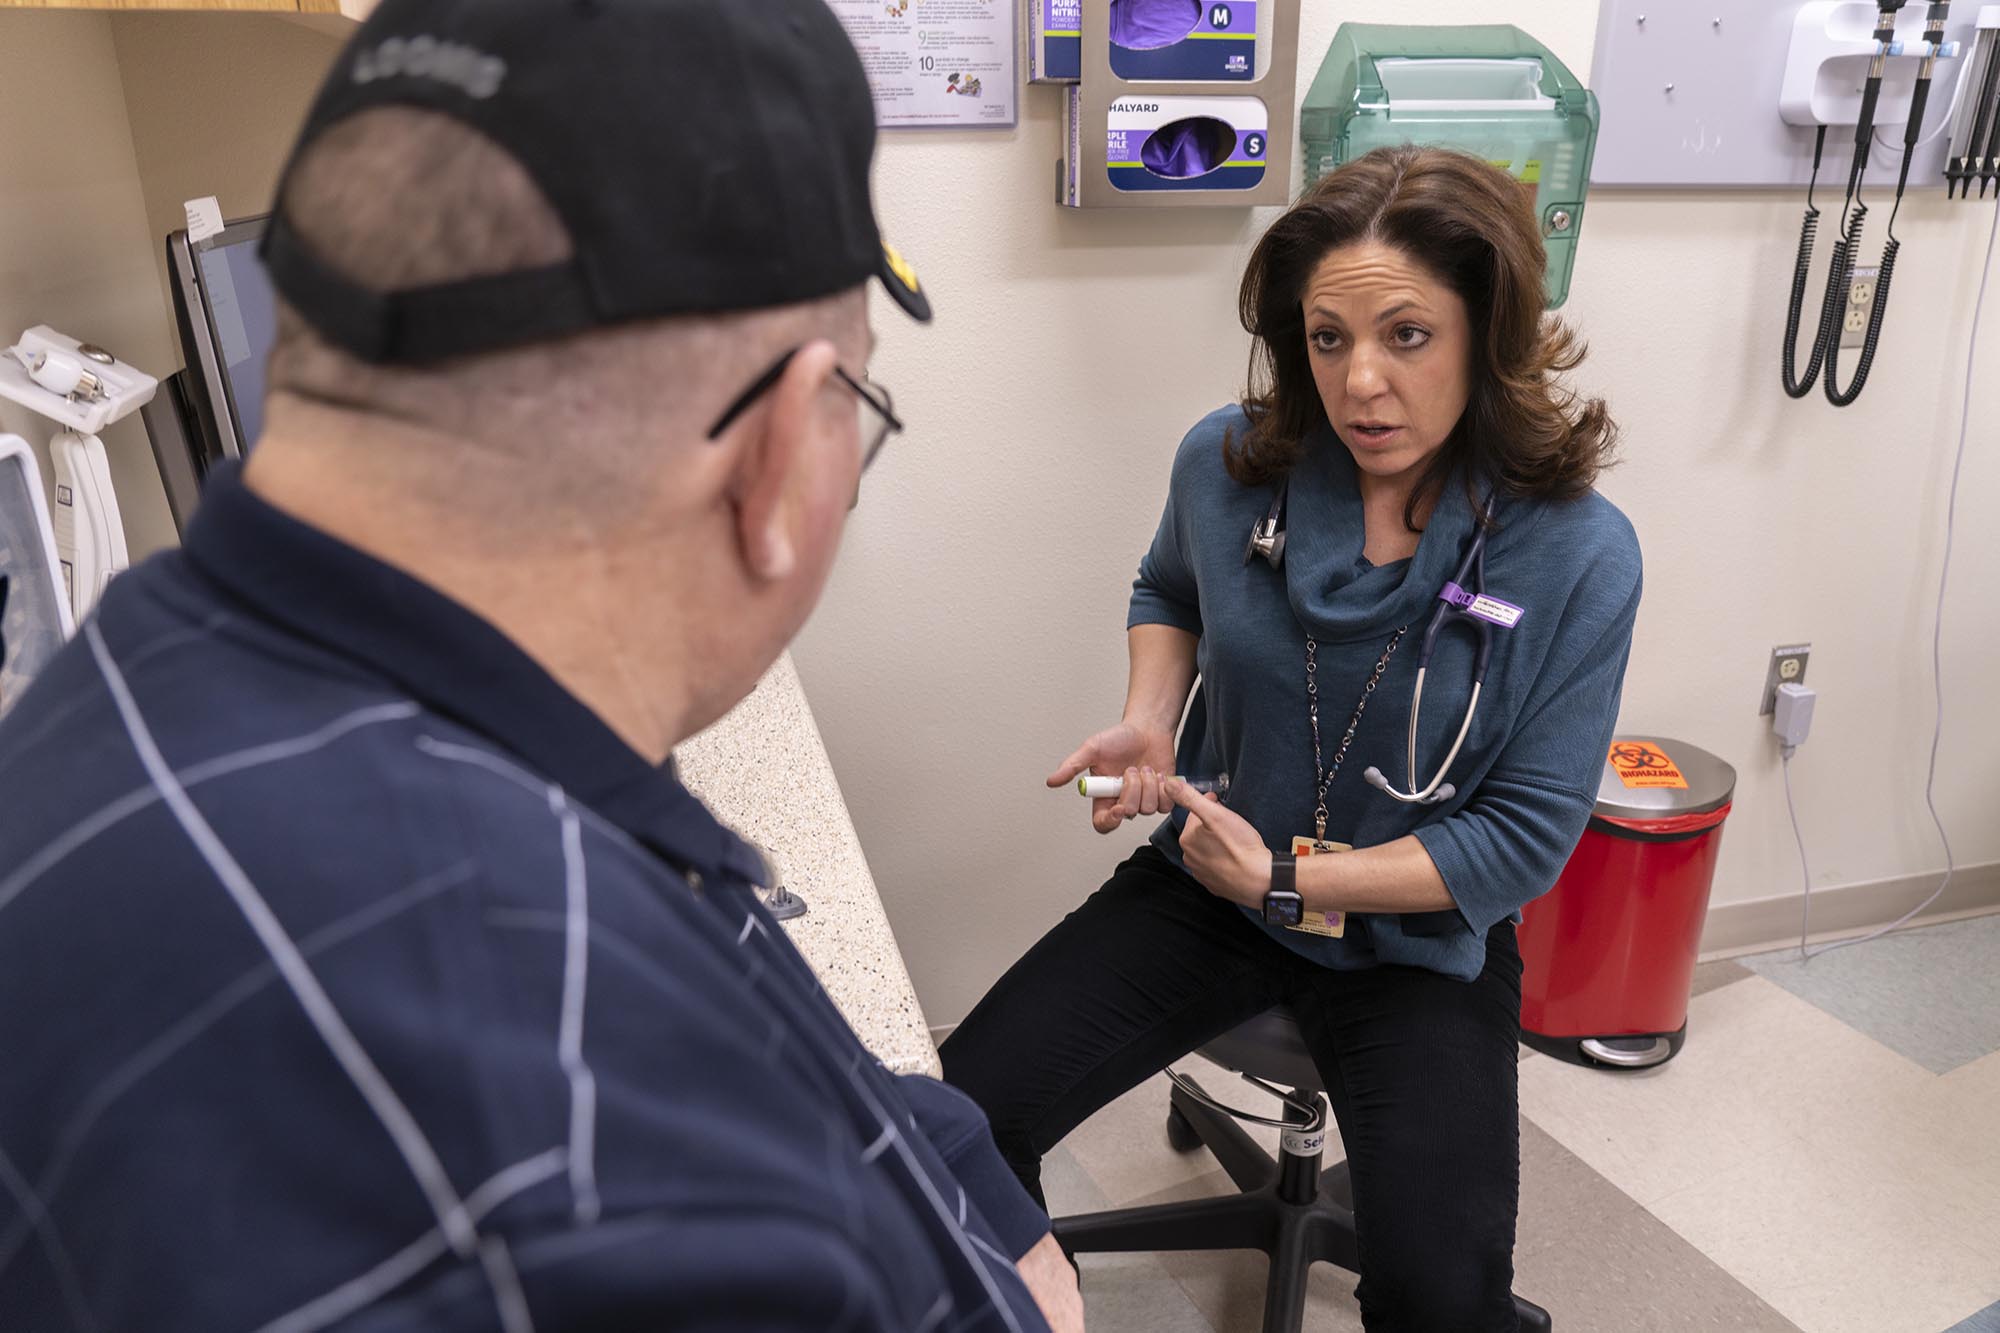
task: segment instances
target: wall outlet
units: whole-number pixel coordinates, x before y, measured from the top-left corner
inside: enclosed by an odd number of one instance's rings
[[[1879,266],[1857,267],[1853,269],[1842,319],[1840,345],[1843,349],[1863,347],[1875,295]]]
[[[1804,684],[1810,649],[1809,642],[1786,646],[1778,646],[1772,650],[1762,694],[1759,715],[1769,715],[1774,712],[1777,690],[1780,684]]]

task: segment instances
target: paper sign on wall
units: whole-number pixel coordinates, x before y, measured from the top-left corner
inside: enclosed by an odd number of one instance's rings
[[[1681,772],[1664,750],[1642,742],[1622,741],[1610,745],[1608,761],[1627,789],[1648,788],[1687,789],[1689,784]]]
[[[1014,25],[1018,0],[828,0],[860,55],[874,95],[878,126],[885,128],[932,126],[1013,126],[1016,118],[1016,45]]]

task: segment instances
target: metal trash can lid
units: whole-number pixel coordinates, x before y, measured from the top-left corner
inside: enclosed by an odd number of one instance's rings
[[[1717,811],[1731,802],[1736,776],[1732,765],[1694,745],[1669,738],[1620,735],[1611,743],[1602,771],[1598,798],[1594,811],[1595,815],[1627,822],[1666,819]]]

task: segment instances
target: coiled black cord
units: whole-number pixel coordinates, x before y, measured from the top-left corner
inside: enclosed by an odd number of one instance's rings
[[[1928,85],[1928,80],[1919,82],[1913,105],[1902,163],[1866,330],[1853,381],[1844,391],[1838,387],[1837,365],[1839,346],[1839,329],[1835,327],[1829,332],[1824,384],[1825,395],[1831,404],[1840,408],[1854,403],[1865,385],[1883,327],[1895,261],[1901,242],[1893,233],[1910,172]],[[1847,272],[1839,285],[1842,292],[1850,288],[1854,254],[1858,248],[1860,224],[1866,212],[1865,204],[1859,204],[1853,222],[1853,235],[1844,257]]]
[[[1865,385],[1882,332],[1896,257],[1901,245],[1894,231],[1917,147],[1922,143],[1921,128],[1932,83],[1937,49],[1942,41],[1949,0],[1933,0],[1929,7],[1925,56],[1920,67],[1905,128],[1904,150],[1885,242],[1863,343],[1852,383],[1846,389],[1839,388],[1837,370],[1840,331],[1836,325],[1830,332],[1825,367],[1824,391],[1829,402],[1838,408],[1853,404]],[[1854,257],[1858,248],[1860,221],[1866,206],[1858,208],[1845,258],[1846,271],[1839,288],[1844,292],[1849,288]]]
[[[1851,211],[1845,213],[1843,230],[1833,249],[1827,277],[1815,350],[1822,357],[1829,372],[1836,363],[1842,323],[1868,209],[1867,203],[1856,195],[1851,201]]]
[[[1796,370],[1798,330],[1802,321],[1803,302],[1821,212],[1813,202],[1813,194],[1821,164],[1827,126],[1821,125],[1816,134],[1814,162],[1787,315],[1781,359],[1782,386],[1788,396],[1797,399],[1809,393],[1819,375],[1825,352],[1826,307],[1823,302],[1820,324],[1802,377]]]

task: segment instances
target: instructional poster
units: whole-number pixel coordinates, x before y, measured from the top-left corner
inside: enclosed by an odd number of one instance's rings
[[[860,54],[874,94],[878,124],[883,128],[993,126],[1014,126],[1017,96],[1015,22],[1018,0],[828,0]]]

